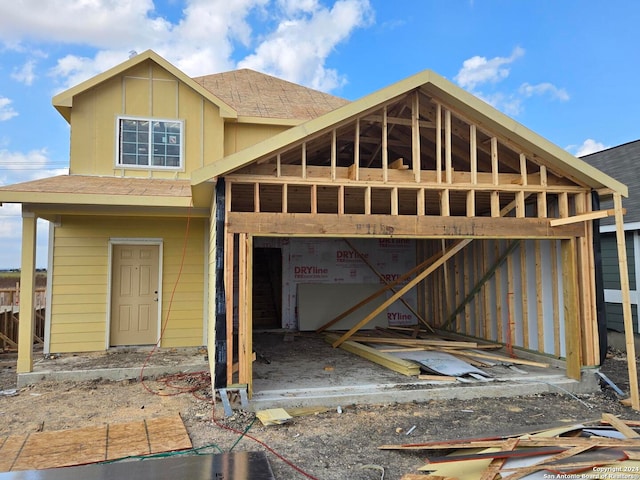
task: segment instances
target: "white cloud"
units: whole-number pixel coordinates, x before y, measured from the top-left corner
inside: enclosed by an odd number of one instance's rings
[[[601,151],[611,147],[588,137],[581,145],[571,145],[566,147],[566,150],[572,152],[575,156],[580,157]]]
[[[279,77],[324,91],[332,90],[345,82],[336,70],[326,67],[325,62],[330,53],[357,28],[369,25],[374,17],[368,0],[338,0],[330,10],[313,2],[304,2],[305,8],[286,10],[292,15],[281,20],[276,30],[268,36],[256,49],[254,54],[248,56],[237,65],[242,68],[250,68],[272,74]],[[294,2],[284,2],[288,5]]]
[[[43,148],[29,151],[25,153],[21,152],[14,152],[6,149],[0,150],[0,185],[18,183],[68,173],[68,168],[52,168],[52,161],[49,157],[47,150]]]
[[[460,86],[469,90],[473,90],[479,85],[486,83],[496,83],[508,77],[510,73],[508,65],[524,55],[525,51],[520,47],[516,47],[510,57],[495,57],[491,59],[480,56],[475,56],[464,61],[462,67],[454,79]]]
[[[2,2],[0,9],[0,37],[4,42],[41,41],[82,44],[103,48],[126,48],[133,44],[148,43],[167,33],[171,27],[168,21],[153,15],[154,5],[152,0],[88,0],[80,1],[58,0],[24,0],[17,2]]]
[[[11,74],[11,78],[26,85],[31,86],[35,78],[35,71],[34,73],[35,65],[35,60],[31,59],[24,63],[21,68],[15,68]]]
[[[57,65],[48,73],[59,81],[58,89],[71,87],[127,59],[131,50],[139,52],[151,48],[189,75],[196,76],[237,68],[232,57],[238,44],[251,52],[236,65],[242,68],[252,68],[318,89],[330,90],[344,83],[338,72],[326,66],[327,56],[357,28],[365,27],[371,23],[374,14],[368,0],[338,0],[328,7],[315,0],[187,0],[180,19],[174,23],[154,16],[153,5],[150,0],[131,2],[127,0],[95,0],[72,6],[65,0],[52,1],[67,28],[61,28],[57,21],[46,22],[47,16],[38,14],[32,19],[20,11],[38,0],[18,2],[19,7],[0,7],[0,16],[4,8],[10,10],[17,26],[1,34],[4,20],[0,20],[0,38],[8,38],[10,34],[21,38],[38,25],[51,34],[46,39],[54,38],[66,43],[88,45],[102,49],[91,55],[68,55],[58,59]],[[269,29],[258,34],[253,32],[249,20],[254,13],[261,17],[261,27]],[[76,20],[84,15],[91,18],[86,26]],[[74,22],[67,22],[66,17],[74,17]]]
[[[519,92],[526,97],[531,97],[535,95],[549,95],[551,98],[563,101],[567,101],[570,99],[569,95],[565,89],[559,88],[552,84],[547,82],[544,82],[539,84],[533,85],[526,83],[522,84],[519,89]]]
[[[12,100],[6,97],[0,96],[0,121],[5,121],[11,119],[19,114],[11,106]]]

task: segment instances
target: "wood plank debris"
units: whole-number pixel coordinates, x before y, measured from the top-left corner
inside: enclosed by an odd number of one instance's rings
[[[486,350],[497,350],[504,345],[478,340],[468,340],[443,332],[432,333],[418,326],[411,327],[393,327],[383,328],[377,327],[373,330],[363,331],[351,336],[347,343],[340,345],[343,349],[390,369],[408,376],[421,375],[421,371],[430,377],[417,377],[421,380],[441,381],[481,381],[493,375],[480,369],[495,366],[515,367],[515,365],[523,365],[540,368],[549,368],[549,363],[518,358],[513,354],[504,356],[498,352],[490,353]],[[341,332],[325,332],[325,340],[335,345],[337,340],[341,338]],[[518,370],[522,375],[528,372]]]
[[[379,450],[419,450],[448,453],[443,456],[429,456],[418,470],[431,473],[423,477],[409,472],[402,478],[431,480],[450,478],[458,478],[468,480],[493,480],[498,478],[521,479],[533,474],[542,475],[546,478],[568,475],[579,475],[583,478],[614,478],[610,476],[599,476],[604,472],[633,472],[628,478],[638,478],[640,471],[640,433],[636,429],[638,422],[622,420],[610,414],[604,413],[601,420],[573,426],[514,436],[451,440],[395,445],[380,445]],[[612,433],[624,438],[610,438]]]

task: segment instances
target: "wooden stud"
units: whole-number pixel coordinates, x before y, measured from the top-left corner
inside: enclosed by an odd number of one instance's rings
[[[317,197],[317,186],[316,184],[312,184],[311,188],[311,192],[310,199],[311,203],[310,208],[311,214],[317,214],[317,208],[318,204]]]
[[[590,366],[600,365],[600,353],[596,299],[594,253],[591,247],[593,239],[593,222],[585,222],[585,236],[578,239],[578,249],[580,284],[580,298],[582,302],[582,312],[584,319],[585,330],[583,336],[583,361],[585,365]],[[577,203],[576,214],[591,213],[591,196],[588,192],[576,197]]]
[[[470,284],[470,272],[472,263],[471,259],[466,256],[464,250],[461,254],[464,260],[463,267],[463,279],[464,293],[469,292]],[[469,302],[465,308],[465,333],[468,335],[473,335],[472,327],[471,322],[471,305]],[[474,252],[470,252],[466,252],[470,255]]]
[[[489,290],[487,282],[484,282],[482,286],[483,296],[483,304],[484,314],[483,318],[484,326],[484,338],[487,339],[491,338],[491,299],[489,294]],[[488,250],[488,241],[483,239],[482,244],[482,270],[487,272]]]
[[[476,185],[478,181],[477,162],[477,129],[475,124],[470,124],[470,138],[469,142],[470,146],[470,162],[471,184]]]
[[[498,141],[496,137],[491,137],[491,162],[492,184],[495,185],[499,185],[499,175],[498,152]]]
[[[398,187],[393,187],[391,190],[391,215],[397,216],[399,213],[399,202],[398,191]]]
[[[359,181],[360,156],[360,120],[359,116],[356,120],[355,132],[354,145],[354,161],[355,171],[354,180]]]
[[[331,147],[331,180],[334,181],[337,179],[337,132],[335,128],[332,130]]]
[[[616,238],[619,266],[625,336],[628,370],[629,376],[631,405],[634,410],[640,410],[640,397],[638,389],[638,383],[636,359],[630,294],[626,247],[622,208],[622,198],[620,192],[614,192],[613,196],[614,200],[615,217],[616,225]]]
[[[520,241],[520,255],[521,299],[522,318],[523,348],[529,349],[529,326],[528,303],[527,271],[527,252],[526,254],[527,245],[525,241]]]
[[[491,210],[491,216],[495,218],[500,216],[500,205],[499,192],[495,190],[490,192]]]
[[[387,112],[387,108],[386,104],[383,108],[382,136],[382,160],[383,182],[387,183],[388,179],[388,133]]]
[[[413,100],[412,111],[412,162],[414,178],[418,184],[421,180],[421,157],[419,113],[420,103],[419,90],[416,90]]]
[[[468,190],[466,196],[466,216],[469,217],[474,217],[475,215],[475,191],[473,190]]]
[[[276,159],[276,177],[281,177],[281,154],[277,154]]]
[[[521,317],[516,317],[515,304],[515,298],[516,292],[514,288],[514,263],[513,255],[507,255],[507,269],[506,273],[507,277],[507,319],[506,331],[507,335],[507,347],[512,353],[513,346],[519,344],[518,338],[516,336],[516,319]]]
[[[282,213],[288,213],[288,183],[284,183],[282,186]]]
[[[226,366],[226,375],[227,379],[226,384],[230,384],[234,383],[233,378],[233,369],[232,371],[234,352],[233,332],[234,324],[233,318],[234,288],[234,234],[228,232],[228,227],[225,221],[224,231],[225,229],[224,244],[224,278],[226,317],[226,343],[227,347]],[[225,208],[227,213],[231,211],[231,191],[232,193],[231,183],[225,183]]]
[[[344,185],[340,185],[338,188],[338,212],[336,212],[340,215],[344,215],[345,211],[345,189]]]
[[[501,269],[500,267],[495,270],[494,278],[496,287],[495,292],[497,336],[497,342],[504,343],[504,330],[503,311],[502,278]],[[500,240],[494,240],[494,258],[500,258]]]
[[[528,185],[527,166],[526,160],[526,156],[524,153],[520,153],[520,165],[521,183],[524,187]]]
[[[452,154],[451,150],[452,146],[451,141],[451,112],[449,109],[445,109],[445,175],[445,180],[447,184],[452,184]]]
[[[564,315],[566,347],[566,361],[567,377],[580,381],[582,364],[581,353],[581,332],[580,315],[578,297],[576,259],[576,243],[575,239],[570,239],[561,241]]]
[[[560,357],[560,329],[559,306],[559,281],[558,283],[559,278],[557,265],[558,265],[557,240],[550,240],[550,250],[551,274],[552,284],[551,288],[552,298],[553,323],[554,339],[554,354],[558,357]],[[565,330],[565,337],[571,334]],[[577,278],[571,281],[576,282]],[[565,326],[566,324],[566,317],[565,319]]]
[[[444,217],[450,216],[450,198],[449,189],[444,189],[439,192],[440,198],[440,215]]]
[[[302,169],[302,173],[301,177],[304,179],[308,178],[307,177],[307,155],[306,142],[303,142],[302,145],[301,165]]]
[[[566,192],[562,192],[558,194],[558,207],[559,217],[561,218],[565,218],[569,217],[569,215],[568,194]]]
[[[372,201],[372,195],[371,186],[368,185],[365,189],[365,199],[364,197],[365,205],[365,215],[371,215],[372,209],[371,211]]]
[[[241,232],[238,236],[238,336],[238,362],[239,366],[238,373],[238,383],[245,384],[247,383],[245,360],[247,355],[247,336],[249,335],[247,321],[248,308],[247,297],[249,296],[247,278],[247,257],[246,244],[247,234]]]
[[[436,132],[435,130],[436,142],[436,183],[442,183],[442,112],[442,108],[441,104],[437,103],[436,106]]]
[[[420,187],[417,191],[416,199],[417,203],[417,215],[419,216],[423,216],[426,214],[425,197],[425,189]]]
[[[257,183],[254,183],[254,212],[259,214],[260,210],[260,183],[255,182]]]
[[[544,311],[543,294],[542,257],[541,246],[539,240],[535,240],[534,248],[535,258],[536,295],[537,315],[537,336],[538,344],[537,351],[544,352],[545,345],[544,340],[545,335],[544,328]]]
[[[444,292],[442,296],[444,300],[443,303],[443,315],[439,317],[439,322],[443,322],[444,318],[449,316],[451,312],[450,292],[451,292],[449,277],[448,267],[446,261],[442,270],[442,282],[440,287]],[[441,249],[442,256],[446,250],[446,239],[442,238],[440,243]]]

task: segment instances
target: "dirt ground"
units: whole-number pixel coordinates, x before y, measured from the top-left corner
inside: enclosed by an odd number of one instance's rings
[[[622,406],[611,388],[603,387],[601,392],[589,395],[545,394],[527,397],[434,401],[419,403],[364,406],[344,406],[341,414],[333,409],[324,413],[296,417],[286,425],[264,427],[251,413],[238,410],[234,416],[224,419],[220,404],[213,408],[207,374],[203,373],[182,378],[174,377],[164,381],[146,381],[42,383],[18,390],[14,396],[0,394],[0,436],[139,420],[180,413],[194,446],[204,452],[252,450],[266,451],[275,476],[278,480],[312,478],[326,480],[376,480],[381,478],[381,471],[370,467],[376,465],[384,468],[386,480],[399,480],[404,473],[417,473],[416,468],[424,464],[424,452],[379,451],[377,447],[383,444],[409,443],[530,432],[549,427],[599,419],[604,411],[629,419],[640,420],[640,413]],[[613,351],[602,369],[623,391],[628,388],[626,359]],[[6,393],[15,387],[15,355],[0,354],[0,391]],[[409,436],[405,433],[416,426]]]

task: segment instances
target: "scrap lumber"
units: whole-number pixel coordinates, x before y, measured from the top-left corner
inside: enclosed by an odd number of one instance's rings
[[[614,478],[609,475],[601,477],[596,467],[607,466],[609,472],[638,472],[640,453],[640,435],[628,425],[628,422],[606,413],[600,419],[600,424],[608,424],[623,434],[626,438],[613,438],[595,435],[586,424],[597,422],[593,421],[571,427],[556,428],[523,435],[442,441],[397,445],[381,445],[379,449],[419,450],[430,451],[450,451],[447,456],[431,456],[426,459],[426,464],[417,470],[431,472],[431,478],[459,475],[466,480],[494,480],[498,478],[508,478],[512,480],[519,480],[537,472],[548,474],[567,475],[579,473],[588,478]],[[524,462],[508,461],[517,458],[523,458]],[[561,436],[569,433],[575,434],[579,436]]]
[[[341,348],[399,373],[409,376],[417,376],[420,372],[420,366],[414,363],[377,350],[354,341],[348,341],[343,343],[339,346]],[[339,336],[335,334],[327,334],[324,339],[329,343],[333,343]]]
[[[455,353],[455,354],[487,359],[500,361],[506,363],[511,363],[532,366],[543,368],[548,368],[550,364],[546,363],[538,362],[516,358],[484,353],[480,352],[469,352],[462,350],[457,349],[447,353]],[[447,351],[445,348],[443,351]]]
[[[477,344],[474,342],[459,342],[446,340],[426,339],[399,338],[391,337],[379,337],[360,335],[355,335],[350,338],[351,340],[359,342],[374,343],[380,343],[394,345],[419,346],[448,347],[446,348],[476,348]]]

